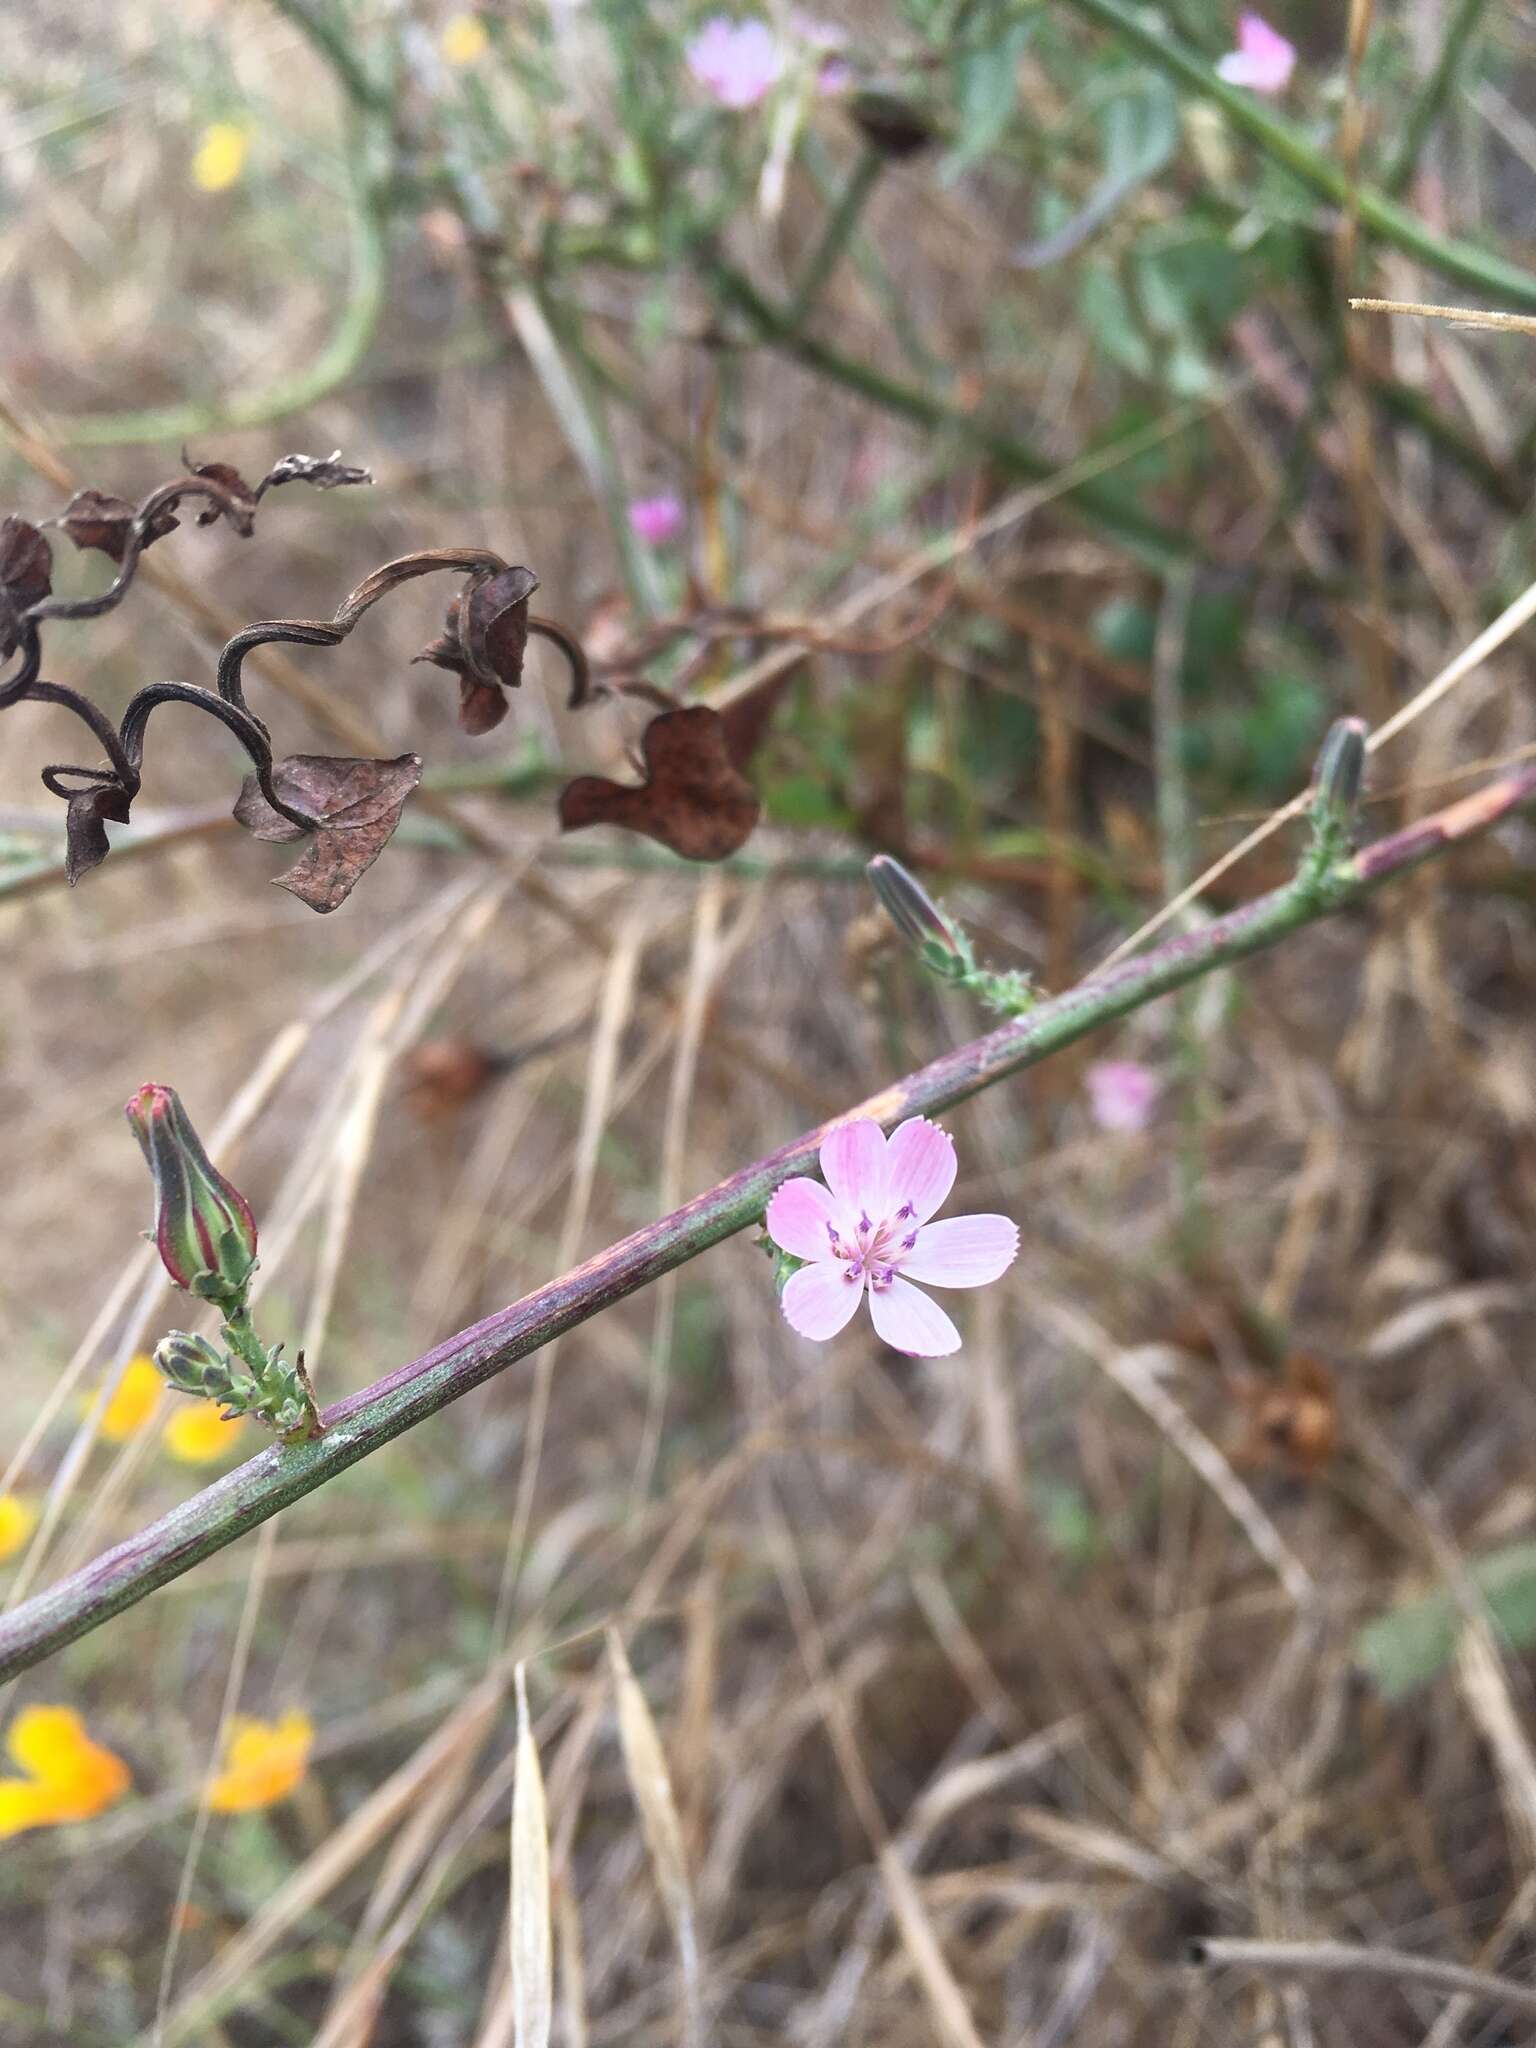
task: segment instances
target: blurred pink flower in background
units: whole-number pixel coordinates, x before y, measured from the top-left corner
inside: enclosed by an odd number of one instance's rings
[[[848,36],[835,25],[800,12],[791,15],[791,24],[794,34],[807,50],[820,59],[816,77],[816,88],[819,93],[830,96],[847,91],[853,82],[853,70],[840,54],[846,46]]]
[[[782,1250],[807,1263],[784,1284],[780,1308],[793,1330],[810,1339],[827,1340],[845,1327],[866,1295],[876,1333],[896,1350],[923,1358],[957,1351],[961,1338],[949,1316],[911,1282],[958,1288],[980,1287],[999,1278],[1018,1254],[1019,1229],[1005,1216],[984,1214],[928,1222],[950,1194],[957,1167],[954,1143],[941,1128],[919,1117],[899,1125],[888,1142],[874,1120],[854,1121],[834,1129],[820,1147],[820,1164],[827,1185],[805,1176],[787,1180],[769,1202],[766,1220],[769,1235]]]
[[[723,107],[744,109],[758,103],[778,81],[785,68],[783,53],[769,25],[756,19],[737,22],[721,15],[711,18],[686,48],[686,61],[693,76]]]
[[[629,517],[632,530],[641,541],[653,546],[665,545],[679,537],[685,526],[685,513],[681,501],[674,495],[662,494],[653,497],[631,501]]]
[[[1261,94],[1278,95],[1286,89],[1293,71],[1297,54],[1293,45],[1256,13],[1244,13],[1239,18],[1237,29],[1237,48],[1223,56],[1216,65],[1217,75],[1229,84],[1244,87]]]
[[[1101,1129],[1119,1132],[1139,1131],[1146,1128],[1160,1090],[1160,1082],[1153,1070],[1136,1061],[1107,1060],[1091,1064],[1084,1074],[1092,1116]]]

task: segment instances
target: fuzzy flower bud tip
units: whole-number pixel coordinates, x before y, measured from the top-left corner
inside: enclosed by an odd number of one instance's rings
[[[249,1202],[212,1165],[175,1091],[159,1084],[145,1084],[126,1105],[126,1114],[155,1181],[156,1199],[153,1239],[169,1277],[182,1289],[216,1303],[227,1315],[242,1305],[256,1261],[257,1233]]]
[[[931,942],[951,952],[955,950],[953,928],[929,895],[904,866],[889,855],[874,856],[866,866],[866,876],[882,906],[904,936],[918,946]]]

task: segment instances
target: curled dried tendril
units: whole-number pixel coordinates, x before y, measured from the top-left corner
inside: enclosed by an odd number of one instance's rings
[[[184,461],[186,472],[153,490],[137,505],[94,489],[79,490],[53,523],[81,550],[102,552],[117,565],[113,583],[96,597],[62,600],[52,594],[52,547],[40,528],[13,516],[0,523],[0,660],[15,662],[0,678],[0,710],[22,702],[45,702],[69,711],[87,727],[106,757],[101,764],[55,763],[43,770],[43,784],[66,804],[66,875],[71,885],[107,858],[110,824],[127,823],[141,786],[145,741],[151,717],[164,704],[186,705],[216,718],[242,744],[252,764],[234,814],[258,838],[312,841],[281,883],[319,912],[337,908],[386,844],[421,773],[414,753],[383,761],[308,755],[275,758],[267,726],[245,700],[241,668],[248,652],[267,643],[337,646],[372,605],[406,581],[441,569],[467,578],[450,608],[448,630],[424,657],[459,673],[462,721],[470,732],[487,732],[505,716],[507,691],[520,685],[527,636],[540,632],[561,647],[572,670],[574,702],[587,696],[587,666],[579,642],[556,622],[531,616],[527,601],[538,585],[534,573],[483,549],[430,550],[385,564],[351,591],[331,619],[258,621],[233,637],[221,652],[214,689],[166,680],[138,690],[116,726],[84,692],[42,677],[41,629],[51,620],[99,616],[122,602],[145,550],[177,528],[184,501],[198,504],[197,524],[223,523],[248,538],[266,492],[298,481],[322,489],[370,483],[370,472],[343,462],[338,450],[329,457],[286,455],[253,486],[228,463]]]

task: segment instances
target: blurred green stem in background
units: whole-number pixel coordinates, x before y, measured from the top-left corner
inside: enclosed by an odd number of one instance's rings
[[[1459,78],[1467,48],[1488,9],[1488,0],[1462,0],[1445,28],[1435,62],[1407,118],[1399,148],[1383,178],[1383,189],[1393,199],[1400,197],[1410,186],[1422,151]]]

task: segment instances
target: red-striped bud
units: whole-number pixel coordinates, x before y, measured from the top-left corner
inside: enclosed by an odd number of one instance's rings
[[[145,1084],[126,1106],[126,1113],[155,1180],[156,1206],[153,1239],[167,1273],[178,1286],[217,1305],[227,1317],[242,1306],[256,1261],[257,1233],[250,1205],[239,1191],[213,1167],[175,1091],[159,1084]]]

